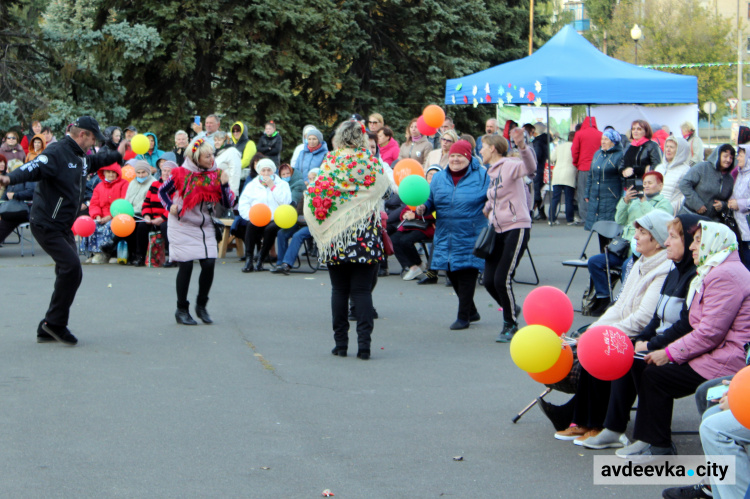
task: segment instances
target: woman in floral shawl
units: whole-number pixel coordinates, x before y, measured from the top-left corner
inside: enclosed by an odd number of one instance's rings
[[[234,195],[228,185],[229,177],[227,173],[216,168],[213,146],[202,138],[194,140],[185,151],[185,160],[182,166],[172,170],[170,178],[160,188],[158,192],[160,200],[169,213],[168,237],[170,244],[170,260],[179,264],[176,286],[177,290],[177,303],[176,320],[179,324],[190,325],[197,324],[190,314],[187,298],[194,260],[198,260],[201,268],[196,308],[196,314],[205,323],[213,322],[206,309],[209,294],[213,279],[215,263],[218,253],[217,242],[212,218],[214,214],[214,207],[218,202],[225,208],[231,208],[234,203]]]
[[[319,175],[308,188],[304,201],[304,214],[310,231],[318,247],[321,261],[328,264],[332,288],[332,320],[335,344],[332,354],[344,357],[347,355],[349,326],[348,317],[348,301],[351,296],[357,318],[358,358],[366,360],[370,357],[370,337],[375,322],[372,301],[372,284],[377,275],[379,263],[383,255],[381,244],[380,204],[389,187],[389,183],[377,158],[370,153],[368,149],[366,129],[359,122],[349,121],[342,124],[337,131],[333,140],[335,150],[328,154],[321,165]]]

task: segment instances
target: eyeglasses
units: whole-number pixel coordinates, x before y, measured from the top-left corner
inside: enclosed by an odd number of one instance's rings
[[[377,121],[368,121],[368,124],[378,124],[381,122]]]
[[[447,138],[441,138],[441,141],[444,142],[448,143],[452,143],[455,142],[451,139]]]
[[[644,129],[642,127],[638,126],[634,127],[632,127],[631,130],[634,131],[639,131],[637,130],[643,131]]]
[[[18,140],[17,137],[13,136],[6,136],[5,139],[8,140]]]

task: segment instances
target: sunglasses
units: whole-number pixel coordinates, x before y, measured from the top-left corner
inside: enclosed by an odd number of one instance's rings
[[[632,132],[633,131],[642,130],[640,131],[645,130],[642,127],[639,126],[631,128]]]
[[[13,136],[6,136],[5,139],[8,140],[18,140],[17,137]]]
[[[377,121],[368,121],[368,124],[378,124],[381,122]]]
[[[441,141],[444,142],[448,143],[452,143],[455,142],[451,139],[445,138],[441,138]]]

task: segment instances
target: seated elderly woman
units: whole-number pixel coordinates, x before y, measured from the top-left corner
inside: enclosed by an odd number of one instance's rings
[[[689,311],[689,320],[693,330],[664,348],[647,354],[644,359],[647,365],[635,380],[639,398],[633,436],[636,442],[616,452],[618,456],[626,458],[635,456],[676,454],[676,450],[671,438],[671,424],[674,399],[680,398],[693,394],[699,385],[707,380],[734,374],[745,366],[744,344],[750,341],[750,274],[738,257],[736,235],[725,225],[709,222],[700,222],[690,249],[697,268],[697,276],[690,284],[686,301]]]
[[[124,199],[128,188],[128,182],[121,177],[121,167],[116,163],[99,169],[97,174],[102,181],[94,188],[89,207],[89,214],[96,222],[96,228],[94,234],[87,238],[83,238],[81,242],[81,249],[86,252],[95,254],[88,259],[86,263],[100,264],[108,262],[110,254],[114,251],[113,243],[114,236],[110,228],[112,217],[110,210],[111,203],[118,199]],[[111,263],[117,263],[115,258]]]
[[[650,321],[655,311],[663,284],[670,270],[671,264],[664,249],[668,234],[667,224],[673,219],[672,215],[660,210],[655,210],[636,220],[636,250],[642,254],[633,267],[630,278],[626,280],[619,298],[591,327],[604,325],[615,327],[631,337],[637,336]],[[595,379],[582,368],[579,384],[574,397],[574,426],[555,433],[555,438],[561,440],[574,440],[580,437],[589,437],[588,432],[593,431],[598,432],[603,426],[610,390],[610,382]]]
[[[8,207],[0,211],[0,243],[3,243],[6,238],[20,225],[29,221],[30,208],[33,198],[36,182],[24,182],[9,187],[0,194],[0,206],[6,205]],[[4,204],[12,200],[12,203]]]
[[[639,254],[635,250],[635,239],[636,229],[634,223],[639,218],[653,210],[660,210],[672,215],[673,211],[671,203],[660,194],[664,185],[662,174],[657,172],[647,172],[643,177],[643,192],[639,193],[632,186],[627,189],[624,196],[618,201],[615,216],[615,221],[624,228],[621,238],[630,242],[630,249],[623,254],[619,255],[610,252],[593,255],[588,261],[589,272],[596,291],[596,301],[591,314],[597,316],[601,315],[610,303],[610,283],[607,274],[607,262],[610,269],[616,269],[623,268],[623,275],[625,269],[623,265],[631,254]]]
[[[151,166],[145,161],[141,160],[137,160],[134,168],[136,177],[128,184],[125,199],[133,206],[136,217],[142,218],[144,202],[152,185],[156,180],[151,174]],[[148,245],[148,231],[143,230],[149,227],[147,224],[139,223],[136,230],[129,236],[125,239],[128,245],[129,258],[128,262],[132,265],[139,266],[143,266]]]
[[[264,227],[254,225],[249,219],[250,209],[257,204],[264,204],[268,206],[273,214],[280,205],[291,203],[291,193],[289,184],[276,174],[276,167],[274,162],[266,157],[259,161],[256,167],[258,176],[245,187],[239,200],[238,210],[240,215],[247,223],[245,230],[245,242],[246,262],[241,272],[265,271],[263,264],[275,241],[279,228],[273,221]],[[262,245],[257,263],[257,265],[253,266],[254,247],[262,241]]]

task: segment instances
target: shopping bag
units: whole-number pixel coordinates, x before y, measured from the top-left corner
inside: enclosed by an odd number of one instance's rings
[[[165,250],[162,236],[160,232],[151,232],[149,235],[149,242],[146,259],[146,266],[154,268],[162,267],[165,262]]]

